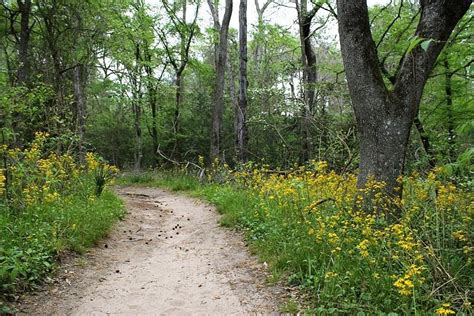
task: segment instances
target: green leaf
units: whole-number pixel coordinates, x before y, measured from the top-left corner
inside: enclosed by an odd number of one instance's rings
[[[411,38],[410,43],[407,50],[407,54],[409,54],[419,43],[423,41],[423,38],[417,37],[419,36],[415,36]]]
[[[422,41],[420,45],[423,50],[426,51],[427,51],[428,48],[431,42],[433,42],[433,39],[430,39]]]

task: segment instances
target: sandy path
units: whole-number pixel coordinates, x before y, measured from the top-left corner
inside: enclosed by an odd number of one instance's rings
[[[173,194],[159,189],[123,187],[116,190],[126,202],[128,214],[117,226],[107,239],[103,241],[84,257],[77,258],[64,265],[60,274],[42,292],[25,297],[19,307],[20,313],[33,314],[103,315],[110,314],[135,315],[155,314],[170,315],[212,315],[269,314],[278,312],[277,298],[282,292],[276,287],[271,288],[264,285],[266,273],[262,264],[249,254],[240,236],[218,225],[218,215],[214,208],[198,200]]]

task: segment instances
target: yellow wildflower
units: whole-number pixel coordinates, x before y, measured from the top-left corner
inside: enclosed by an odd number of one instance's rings
[[[446,315],[455,314],[455,311],[450,308],[450,304],[449,303],[445,303],[439,308],[435,310],[437,311],[435,311],[437,315]]]

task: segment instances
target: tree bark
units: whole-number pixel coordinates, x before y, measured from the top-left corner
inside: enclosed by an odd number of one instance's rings
[[[142,110],[141,107],[142,96],[141,87],[141,81],[139,78],[141,71],[141,49],[139,44],[135,44],[135,68],[131,76],[133,96],[132,105],[132,111],[134,115],[135,146],[134,155],[134,170],[139,172],[142,166],[143,150],[143,145],[141,123]]]
[[[212,115],[210,154],[211,161],[213,161],[220,158],[221,142],[222,125],[224,106],[224,82],[226,63],[227,58],[228,36],[229,25],[232,11],[233,0],[226,0],[225,5],[225,11],[219,34],[219,39],[218,54],[216,68],[216,76],[215,87],[213,96]]]
[[[296,5],[298,16],[299,31],[301,50],[301,58],[303,69],[303,105],[301,113],[301,121],[300,126],[302,137],[302,142],[300,154],[300,163],[303,163],[311,159],[313,148],[311,129],[311,123],[315,110],[315,91],[317,79],[317,71],[316,66],[317,60],[311,42],[311,21],[320,8],[319,6],[314,6],[312,10],[308,12],[308,7],[307,0],[296,0]]]
[[[19,85],[25,85],[29,79],[30,65],[28,53],[30,36],[31,31],[30,26],[30,20],[31,8],[32,4],[31,0],[17,0],[19,10],[21,18],[20,19],[20,27],[19,48],[19,52],[18,56],[20,65],[17,74],[17,81]]]
[[[240,0],[239,15],[239,37],[240,67],[239,90],[239,98],[238,107],[236,113],[236,152],[238,161],[243,162],[247,161],[247,151],[246,153],[248,138],[248,131],[246,123],[247,109],[247,90],[248,86],[247,73],[247,0]]]
[[[212,2],[216,0],[207,0],[210,9],[213,21],[213,26],[215,34],[219,34],[220,32],[221,27],[219,18],[219,14],[218,7],[217,8],[218,3]],[[215,69],[217,67],[219,50],[219,41],[218,37],[214,39],[214,65]]]
[[[316,6],[308,13],[307,0],[301,0],[298,8],[298,15],[302,60],[303,66],[304,90],[304,99],[310,113],[314,113],[315,85],[317,81],[317,62],[316,55],[313,49],[311,41],[311,22],[320,7]],[[298,0],[296,0],[296,4],[298,5]]]
[[[418,110],[424,86],[435,62],[455,26],[471,5],[471,0],[421,0],[421,16],[415,34],[417,38],[432,40],[425,51],[418,45],[405,53],[397,74],[393,91],[387,89],[383,81],[375,44],[370,29],[367,4],[365,0],[337,0],[341,50],[350,93],[357,123],[360,141],[360,171],[358,179],[359,188],[364,187],[370,178],[386,183],[385,192],[391,196],[402,197],[401,183],[396,179],[403,174],[406,151],[411,127]]]
[[[56,18],[59,16],[57,4],[53,3],[51,7],[50,7],[45,4],[37,3],[39,17],[41,17],[45,27],[45,31],[43,35],[47,45],[53,67],[52,81],[56,94],[57,107],[61,109],[62,120],[67,121],[66,114],[67,112],[66,107],[67,107],[65,87],[64,81],[62,59],[60,55],[59,42],[59,31],[56,25],[57,23]],[[71,126],[71,130],[74,130],[75,126]]]
[[[157,101],[157,88],[154,82],[153,71],[151,64],[152,60],[151,55],[149,49],[148,43],[145,43],[144,53],[144,57],[146,62],[144,66],[147,77],[147,86],[148,102],[150,107],[152,119],[150,132],[152,139],[152,144],[153,168],[156,168],[158,166],[159,158],[157,153],[159,144],[158,143],[157,113],[158,102]]]
[[[180,119],[181,107],[183,96],[183,81],[182,79],[183,71],[178,70],[176,74],[175,84],[176,88],[175,97],[175,109],[174,114],[173,125],[174,141],[173,150],[171,154],[171,158],[173,158],[180,153],[181,148],[180,143]]]
[[[85,65],[79,63],[73,70],[73,83],[75,103],[76,124],[76,133],[79,139],[78,147],[78,151],[79,161],[84,164],[86,151],[84,144],[86,125],[87,106],[86,102],[85,89]]]

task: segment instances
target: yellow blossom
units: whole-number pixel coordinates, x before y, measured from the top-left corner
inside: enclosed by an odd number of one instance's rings
[[[450,308],[451,305],[449,303],[445,303],[439,308],[435,310],[437,311],[435,311],[437,315],[446,315],[455,314],[455,311]]]

